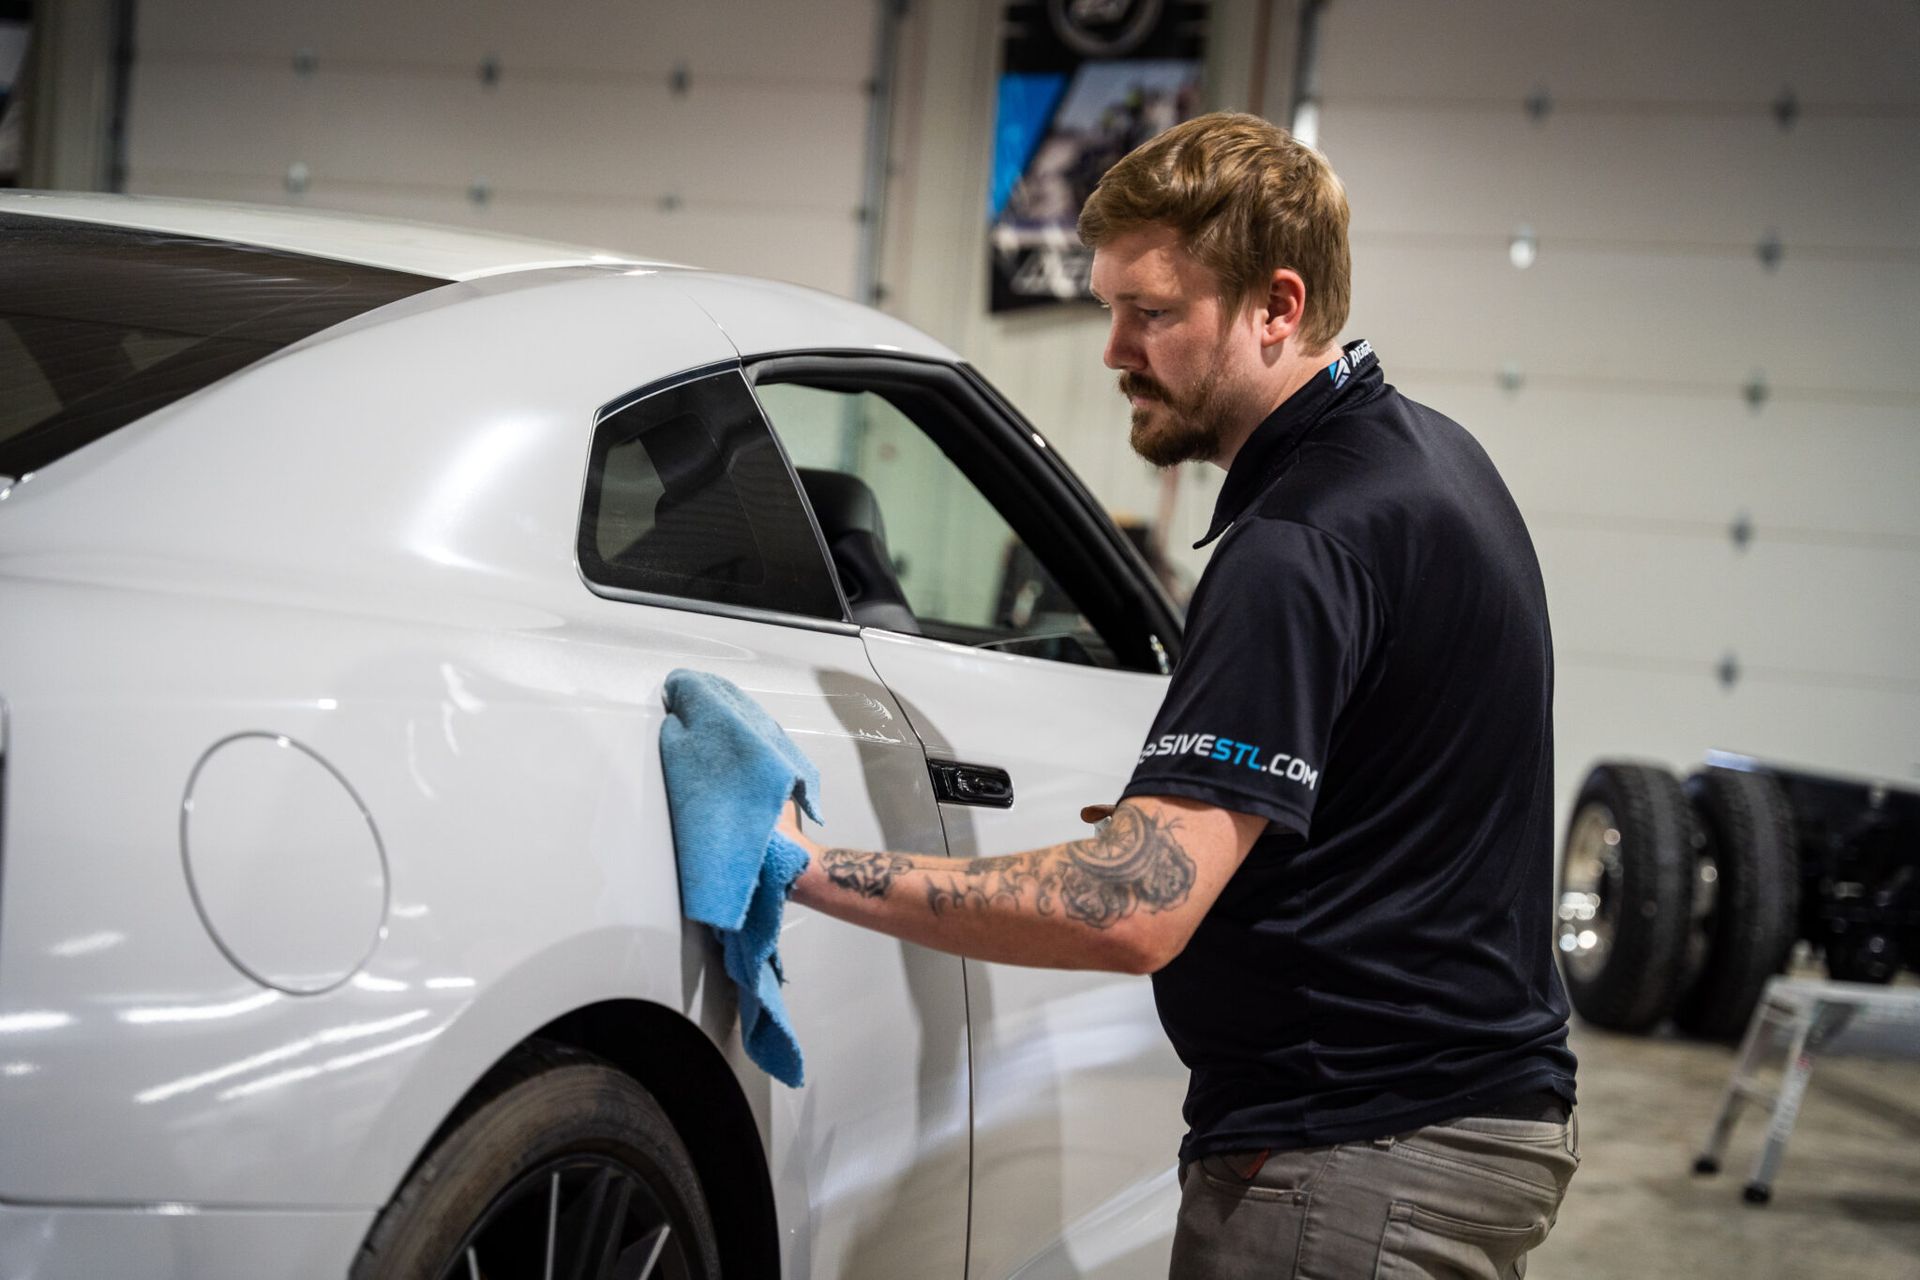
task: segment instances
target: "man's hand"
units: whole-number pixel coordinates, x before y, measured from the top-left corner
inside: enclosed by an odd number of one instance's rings
[[[780,817],[775,828],[776,833],[786,836],[798,844],[816,859],[821,851],[821,847],[802,832],[801,825],[801,817],[798,802],[790,800],[782,809]]]
[[[793,900],[845,920],[926,945],[975,958],[1038,966],[1152,972],[1177,956],[1263,829],[1266,820],[1179,798],[1138,797],[1122,802],[1095,835],[1068,843],[1000,857],[960,858],[822,847],[800,833],[798,816],[789,805],[776,828],[809,850],[811,862],[793,887]]]

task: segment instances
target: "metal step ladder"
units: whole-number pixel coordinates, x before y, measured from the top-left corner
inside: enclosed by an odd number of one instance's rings
[[[1742,1105],[1750,1102],[1770,1110],[1771,1119],[1765,1144],[1743,1193],[1749,1203],[1766,1204],[1805,1094],[1816,1055],[1824,1052],[1920,1057],[1920,987],[1890,987],[1857,983],[1773,977],[1753,1013],[1727,1087],[1705,1143],[1693,1166],[1695,1174],[1716,1175]],[[1770,1049],[1782,1038],[1788,1046],[1777,1091],[1768,1092],[1756,1080]]]

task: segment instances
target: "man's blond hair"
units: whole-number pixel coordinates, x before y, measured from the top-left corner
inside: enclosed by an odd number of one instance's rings
[[[1085,204],[1077,222],[1080,240],[1094,250],[1126,232],[1157,226],[1174,228],[1188,253],[1219,279],[1222,300],[1235,312],[1265,295],[1274,270],[1286,267],[1298,272],[1307,287],[1301,337],[1312,348],[1332,343],[1346,322],[1350,301],[1349,210],[1343,186],[1323,156],[1268,121],[1248,114],[1223,112],[1200,116],[1168,129],[1135,149],[1109,169]]]

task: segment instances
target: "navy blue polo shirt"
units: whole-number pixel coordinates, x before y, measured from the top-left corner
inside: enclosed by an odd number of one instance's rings
[[[1387,386],[1368,343],[1358,342],[1262,422],[1232,462],[1205,542],[1221,539],[1192,597],[1183,656],[1125,794],[1186,796],[1270,822],[1183,952],[1152,979],[1161,1021],[1191,1074],[1181,1159],[1236,1150],[1289,1149],[1402,1133],[1541,1088],[1573,1101],[1575,1061],[1566,1044],[1568,1006],[1552,957],[1551,643],[1541,571],[1520,514],[1485,452],[1462,427]]]

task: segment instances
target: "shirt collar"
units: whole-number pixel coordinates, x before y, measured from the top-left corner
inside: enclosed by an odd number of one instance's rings
[[[1345,345],[1339,358],[1315,374],[1257,426],[1234,458],[1220,492],[1210,526],[1194,547],[1198,550],[1222,535],[1267,487],[1309,431],[1325,418],[1336,405],[1367,399],[1384,382],[1380,367],[1369,341],[1362,339]]]

